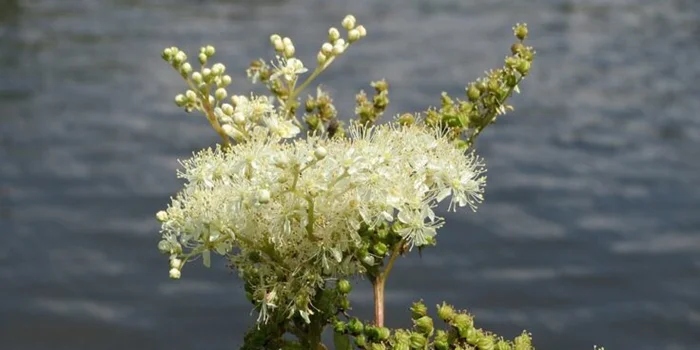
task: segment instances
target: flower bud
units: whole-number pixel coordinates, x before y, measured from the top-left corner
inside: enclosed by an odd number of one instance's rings
[[[316,159],[320,160],[325,158],[327,154],[327,150],[324,147],[320,146],[316,148],[314,152],[314,155]]]
[[[377,330],[377,339],[380,341],[384,341],[390,338],[391,332],[387,327],[378,327]]]
[[[232,80],[231,76],[227,75],[223,75],[221,78],[221,86],[223,87],[227,86],[231,84]]]
[[[363,331],[365,336],[371,341],[376,340],[378,336],[378,328],[373,325],[367,325],[364,329]]]
[[[294,45],[290,44],[284,46],[284,54],[286,58],[290,58],[294,56],[295,52],[295,48]]]
[[[339,55],[343,53],[345,49],[344,45],[340,45],[336,44],[333,48],[333,54],[335,55]]]
[[[225,133],[230,137],[236,140],[239,140],[243,138],[243,134],[240,132],[234,127],[229,124],[225,124],[221,126],[221,127],[224,132]]]
[[[257,195],[257,199],[258,203],[265,204],[269,202],[270,200],[271,195],[269,190],[265,189],[262,189],[258,191]]]
[[[411,349],[423,349],[426,347],[427,341],[426,337],[424,335],[417,333],[412,333],[410,337],[410,345]]]
[[[478,349],[481,350],[494,350],[495,348],[495,340],[493,336],[491,335],[484,335],[478,340],[477,345]]]
[[[343,294],[347,294],[352,290],[352,286],[350,282],[349,281],[345,279],[342,279],[337,282],[337,288],[339,292]]]
[[[201,73],[199,72],[195,72],[191,74],[193,75],[191,76],[193,81],[198,84],[203,82],[203,78]]]
[[[481,95],[481,93],[474,83],[470,84],[467,90],[467,96],[469,100],[473,102],[477,100]]]
[[[333,328],[335,332],[341,334],[345,334],[347,330],[347,324],[344,322],[337,320],[339,321],[334,322],[333,324]]]
[[[162,58],[167,61],[171,61],[173,57],[173,50],[170,48],[165,48],[162,53]]]
[[[354,28],[356,24],[356,18],[352,15],[347,15],[342,21],[341,23],[342,27],[346,29],[346,30],[350,30]]]
[[[169,277],[172,279],[179,279],[181,276],[181,272],[179,269],[175,268],[171,268],[169,272]]]
[[[182,261],[180,259],[176,258],[171,258],[170,261],[170,267],[173,268],[178,268],[178,270],[181,266]]]
[[[514,35],[521,41],[526,39],[528,35],[528,31],[527,24],[522,24],[518,23],[513,29],[514,31]]]
[[[179,65],[187,60],[187,58],[186,54],[182,51],[178,51],[174,56],[173,61],[175,64]]]
[[[215,47],[211,45],[207,45],[205,48],[204,53],[206,56],[210,57],[214,55],[215,53]]]
[[[475,346],[477,345],[479,341],[483,336],[483,335],[482,331],[478,330],[477,329],[472,327],[468,329],[464,337],[463,337],[466,341],[469,344]]]
[[[215,95],[216,99],[220,101],[225,99],[227,97],[227,93],[226,89],[222,88],[218,88],[215,92]]]
[[[285,46],[281,38],[276,39],[278,40],[272,41],[272,43],[273,47],[276,52],[281,52],[284,50]]]
[[[160,242],[159,240],[158,247],[159,251],[163,254],[171,254],[172,252],[171,246],[169,242],[165,240],[161,240]]]
[[[450,324],[459,330],[460,330],[460,335],[464,336],[463,335],[462,332],[467,330],[468,329],[474,328],[473,319],[470,315],[462,313],[459,313],[455,315]]]
[[[442,305],[438,305],[437,310],[438,317],[445,322],[451,324],[454,319],[456,315],[454,308],[450,305],[446,304],[444,301]]]
[[[527,332],[523,332],[522,334],[515,338],[514,343],[514,350],[532,350],[531,337]]]
[[[201,64],[203,65],[207,63],[208,57],[205,53],[204,54],[203,52],[198,55],[198,59],[200,63]]]
[[[321,52],[326,55],[332,54],[333,46],[331,43],[325,42],[321,47]]]
[[[372,266],[375,264],[375,260],[373,256],[369,255],[367,255],[361,258],[362,262],[367,265]]]
[[[353,29],[348,32],[348,40],[351,44],[352,43],[360,39],[361,37],[359,32],[357,29]]]
[[[185,62],[181,65],[180,70],[181,74],[182,74],[185,76],[189,75],[192,71],[192,67],[190,63],[189,62]]]
[[[233,114],[234,110],[233,106],[227,103],[225,103],[221,105],[221,109],[224,114],[228,116],[230,116]]]
[[[210,68],[203,68],[201,72],[203,77],[205,81],[208,81],[210,78],[212,74],[212,72]]]
[[[517,71],[523,75],[527,75],[530,69],[531,63],[526,60],[521,60],[521,61],[516,68]]]
[[[399,117],[398,120],[399,124],[404,125],[413,125],[415,122],[415,118],[412,114],[408,113],[405,113]]]
[[[364,348],[367,344],[367,340],[365,335],[364,334],[360,334],[360,335],[355,336],[354,341],[357,346],[361,348]]]
[[[512,350],[512,348],[510,344],[506,341],[504,340],[500,340],[496,343],[495,348],[495,350]]]
[[[362,25],[360,25],[355,28],[359,33],[361,38],[366,36],[367,35],[366,28]]]
[[[387,253],[388,252],[388,248],[387,245],[382,242],[378,242],[372,246],[372,251],[377,255],[380,257],[384,257]]]
[[[157,220],[161,222],[164,222],[168,220],[168,216],[167,212],[160,210],[162,211],[158,211],[156,215]],[[180,94],[176,96],[176,100],[178,100],[178,96],[179,97],[184,100],[184,96],[181,94]]]
[[[410,309],[412,313],[412,319],[415,320],[427,315],[427,307],[423,302],[422,300],[413,303]]]
[[[293,44],[292,40],[288,37],[284,37],[282,40],[284,46],[293,46]]]
[[[340,33],[337,28],[333,27],[332,26],[329,30],[328,35],[329,40],[332,44],[333,43],[340,38]]]
[[[385,345],[382,343],[371,343],[369,346],[369,350],[386,350],[386,345]]]
[[[185,94],[185,98],[186,97],[188,102],[191,103],[192,103],[196,102],[197,98],[197,94],[192,90],[187,90]]]
[[[319,51],[319,52],[317,55],[317,62],[319,66],[324,65],[326,62],[328,58],[323,52]]]
[[[179,94],[175,96],[175,102],[178,107],[184,107],[187,103],[187,99],[183,94]],[[162,211],[157,214],[158,220],[162,222],[162,221],[158,215],[162,212],[162,213],[166,213]],[[166,218],[167,220],[167,215]]]
[[[450,349],[450,340],[448,334],[448,333],[443,330],[438,330],[434,338],[433,342],[433,346],[435,350],[446,350]]]
[[[433,335],[432,334],[434,329],[433,320],[428,316],[424,316],[414,321],[415,326],[418,331],[427,336]]]
[[[348,322],[347,327],[348,331],[353,335],[356,336],[363,332],[364,328],[363,324],[360,320],[356,318],[353,318]]]
[[[277,34],[272,34],[270,37],[270,43],[274,43],[275,41],[282,40],[281,36]]]
[[[525,50],[525,46],[520,42],[515,42],[511,47],[511,53],[514,55],[519,54]]]
[[[225,69],[225,66],[221,63],[216,63],[212,66],[211,71],[211,73],[218,76],[224,73]]]

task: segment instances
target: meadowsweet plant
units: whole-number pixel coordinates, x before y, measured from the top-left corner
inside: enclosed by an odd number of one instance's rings
[[[484,162],[474,151],[476,138],[489,125],[512,108],[507,100],[530,70],[535,51],[524,44],[529,31],[523,23],[513,27],[516,40],[503,66],[468,85],[461,99],[442,94],[438,106],[419,113],[404,113],[385,123],[378,123],[389,103],[389,84],[383,80],[371,82],[372,93],[358,92],[354,113],[338,113],[329,94],[320,88],[313,93],[301,96],[313,80],[354,44],[364,39],[368,31],[350,14],[342,20],[340,29],[331,27],[312,64],[301,62],[291,39],[274,33],[269,40],[276,55],[273,60],[253,60],[246,72],[249,79],[266,87],[268,94],[240,93],[230,89],[233,80],[222,63],[214,61],[216,50],[212,45],[201,48],[194,62],[176,46],[164,49],[162,56],[185,80],[187,89],[175,97],[175,103],[186,111],[202,113],[221,140],[216,147],[205,149],[182,161],[178,175],[186,182],[167,207],[156,215],[162,226],[158,249],[169,257],[171,278],[179,279],[188,263],[198,259],[210,267],[212,254],[224,256],[243,281],[246,295],[257,312],[257,321],[246,335],[243,349],[327,349],[322,340],[323,330],[332,329],[335,349],[532,349],[530,337],[526,332],[510,341],[475,327],[472,316],[443,303],[435,310],[445,329],[437,330],[422,301],[411,306],[413,329],[390,329],[384,325],[384,286],[395,261],[408,252],[437,244],[436,235],[445,222],[433,209],[444,202],[449,210],[475,210],[482,201],[486,182]],[[374,286],[374,320],[364,321],[352,316],[348,296],[352,289],[351,278],[364,277]]]

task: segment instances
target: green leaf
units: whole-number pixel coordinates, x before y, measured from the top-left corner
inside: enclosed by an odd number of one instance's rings
[[[350,343],[349,335],[346,335],[336,332],[333,333],[333,338],[334,346],[336,350],[352,350],[351,341]]]

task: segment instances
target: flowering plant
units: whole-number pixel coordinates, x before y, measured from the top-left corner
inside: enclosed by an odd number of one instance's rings
[[[199,258],[209,267],[212,252],[226,257],[244,282],[247,297],[259,314],[255,326],[247,333],[243,349],[325,349],[321,335],[327,327],[333,328],[335,349],[360,349],[532,349],[527,332],[509,341],[474,327],[472,316],[445,304],[438,306],[437,315],[448,324],[447,330],[436,330],[424,304],[417,302],[411,308],[414,327],[410,330],[391,330],[384,325],[384,285],[396,259],[414,249],[436,245],[436,233],[445,221],[433,209],[439,204],[447,201],[449,210],[467,207],[473,210],[481,203],[486,180],[484,162],[473,151],[478,134],[513,107],[505,103],[529,71],[535,50],[523,44],[529,31],[522,23],[513,28],[517,39],[503,67],[489,72],[466,88],[466,100],[453,99],[443,92],[439,108],[431,108],[423,113],[404,114],[385,124],[377,124],[389,102],[387,81],[372,82],[374,97],[361,92],[356,96],[355,118],[346,125],[341,121],[329,95],[320,88],[302,103],[299,98],[303,90],[351,45],[368,35],[366,29],[350,14],[342,20],[345,38],[337,28],[331,28],[317,55],[315,68],[311,72],[296,56],[292,39],[275,34],[269,38],[277,55],[274,63],[254,60],[247,71],[248,79],[266,85],[270,95],[231,95],[227,89],[232,80],[222,63],[209,64],[216,51],[213,46],[202,47],[197,58],[201,68],[195,70],[184,52],[175,47],[165,48],[162,57],[181,74],[189,89],[175,97],[176,104],[189,112],[201,111],[222,141],[216,147],[203,150],[181,162],[183,169],[177,174],[187,182],[166,209],[157,213],[162,235],[158,248],[170,257],[170,278],[179,279],[186,263]],[[350,278],[363,275],[373,284],[375,308],[374,321],[366,324],[349,315]]]

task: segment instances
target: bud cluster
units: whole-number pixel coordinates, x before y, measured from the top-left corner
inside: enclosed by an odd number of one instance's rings
[[[355,113],[358,118],[358,122],[362,125],[372,125],[381,117],[389,103],[388,92],[388,84],[385,80],[381,80],[370,83],[375,90],[375,94],[370,102],[365,92],[363,91],[356,95],[356,104]]]
[[[475,327],[473,317],[464,311],[455,311],[452,306],[447,304],[437,305],[438,317],[447,325],[446,329],[435,329],[433,318],[429,314],[424,302],[420,301],[413,304],[411,308],[411,317],[413,321],[413,329],[398,329],[392,330],[385,327],[378,327],[368,323],[364,323],[356,318],[351,318],[346,321],[334,320],[332,324],[334,331],[338,334],[353,338],[355,346],[360,349],[377,350],[411,350],[415,349],[446,350],[468,349],[477,350],[534,350],[530,334],[525,332],[510,341],[489,332],[484,331]]]
[[[523,24],[518,24],[512,28],[517,41],[511,46],[511,55],[506,57],[504,67],[486,72],[486,76],[478,79],[467,86],[466,91],[467,100],[456,100],[443,93],[441,99],[441,105],[439,109],[430,108],[426,113],[426,119],[429,124],[449,131],[450,136],[459,146],[467,148],[473,145],[478,135],[489,125],[495,122],[498,116],[503,115],[514,108],[506,102],[513,92],[519,92],[518,84],[528,75],[535,53],[534,48],[523,45],[528,35],[527,25]]]

